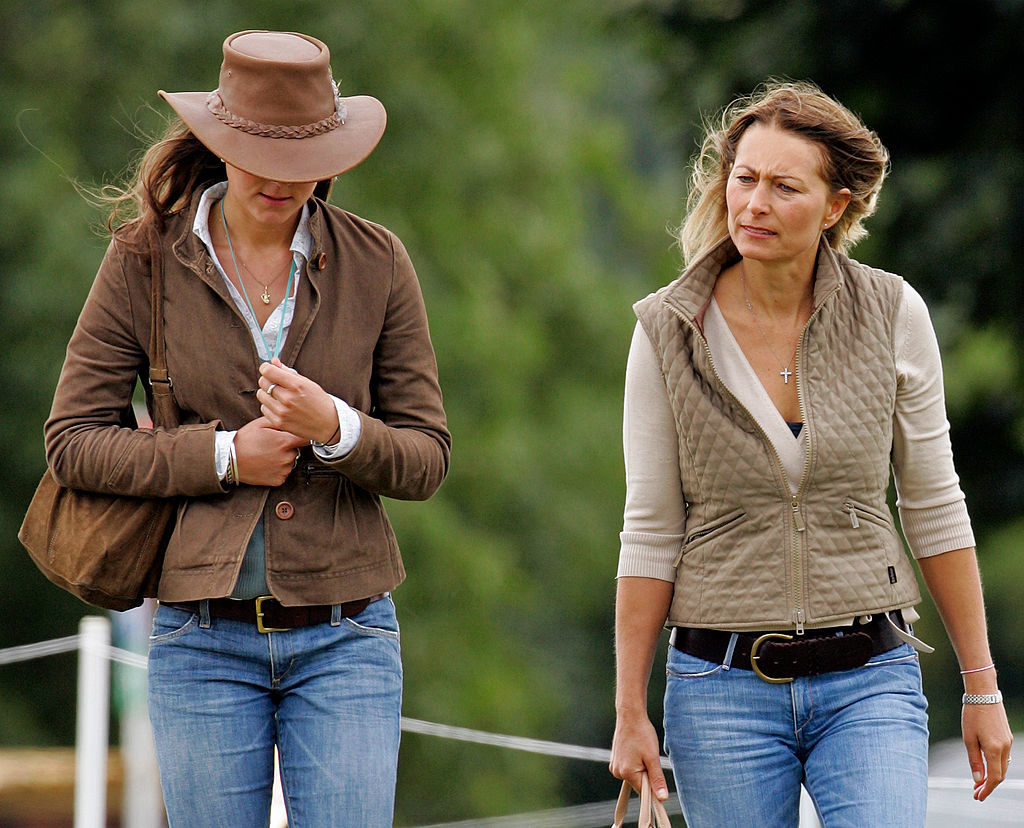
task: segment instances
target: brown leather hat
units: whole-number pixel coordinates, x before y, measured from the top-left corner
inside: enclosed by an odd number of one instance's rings
[[[331,74],[329,49],[319,40],[302,34],[264,31],[246,31],[230,35],[223,44],[224,57],[218,88],[211,92],[159,92],[203,144],[227,163],[259,177],[286,182],[323,181],[350,169],[366,158],[380,140],[386,124],[386,113],[380,101],[365,95],[341,98]]]

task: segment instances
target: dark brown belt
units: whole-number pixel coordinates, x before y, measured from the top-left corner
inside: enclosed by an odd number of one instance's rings
[[[215,618],[234,620],[255,624],[260,633],[281,632],[296,628],[331,622],[334,609],[332,605],[284,606],[273,596],[265,596],[254,599],[240,600],[228,598],[208,599],[209,615]],[[340,617],[346,618],[358,615],[372,602],[384,596],[380,594],[367,598],[340,603]],[[199,614],[201,601],[161,602],[165,606]]]
[[[764,680],[774,683],[786,683],[796,677],[816,675],[863,666],[873,655],[889,651],[903,643],[884,614],[876,614],[868,624],[807,630],[800,636],[791,631],[739,633],[728,666],[753,671]],[[680,651],[709,662],[724,664],[732,634],[728,631],[685,627],[674,627],[670,637],[670,644]],[[901,613],[895,611],[893,621],[904,628]]]

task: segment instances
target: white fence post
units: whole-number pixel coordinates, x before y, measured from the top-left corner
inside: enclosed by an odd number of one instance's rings
[[[104,828],[106,823],[107,759],[109,732],[109,703],[110,681],[109,651],[111,636],[111,626],[108,618],[99,616],[86,616],[81,619],[79,630],[79,660],[77,694],[75,805],[74,828]]]
[[[799,828],[821,828],[821,824],[817,816],[816,809],[805,787],[801,787],[799,822]]]

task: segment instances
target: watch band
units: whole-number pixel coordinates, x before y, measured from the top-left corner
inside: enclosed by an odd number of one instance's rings
[[[962,705],[975,705],[998,704],[1002,702],[1003,698],[1001,691],[997,691],[993,694],[975,694],[965,693],[962,698]]]

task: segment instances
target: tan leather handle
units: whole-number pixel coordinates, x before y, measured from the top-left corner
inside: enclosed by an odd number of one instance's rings
[[[666,810],[662,802],[655,798],[652,793],[648,776],[645,771],[641,776],[640,811],[638,822],[638,828],[671,828],[671,824]],[[623,781],[615,810],[612,828],[622,828],[626,815],[632,788],[628,781]]]

